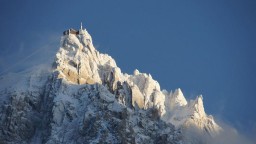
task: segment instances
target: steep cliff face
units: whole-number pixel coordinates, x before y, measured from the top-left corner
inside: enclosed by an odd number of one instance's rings
[[[214,121],[213,117],[206,114],[204,110],[202,95],[193,100],[187,102],[181,90],[177,89],[174,93],[161,90],[159,83],[153,79],[150,74],[140,73],[137,69],[132,76],[122,72],[117,66],[114,59],[107,55],[99,52],[94,48],[91,37],[87,31],[80,29],[78,34],[65,35],[61,37],[60,47],[51,70],[35,68],[22,73],[6,75],[1,77],[0,81],[2,85],[0,88],[1,107],[0,112],[0,143],[13,143],[17,142],[22,143],[98,143],[102,142],[113,143],[182,143],[193,142],[187,132],[192,128],[196,128],[201,134],[205,134],[213,137],[219,133],[221,129]],[[200,139],[193,143],[205,142]]]

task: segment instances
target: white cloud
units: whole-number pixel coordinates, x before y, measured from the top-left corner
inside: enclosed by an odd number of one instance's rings
[[[219,144],[253,144],[253,143],[252,139],[245,135],[239,132],[233,127],[225,123],[220,121],[219,119],[218,121],[219,125],[223,128],[223,132],[221,134],[214,138],[214,140],[210,143],[214,144],[218,143]]]

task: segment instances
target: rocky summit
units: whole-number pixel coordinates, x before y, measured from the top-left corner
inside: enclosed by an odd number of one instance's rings
[[[180,88],[171,93],[161,89],[159,84],[150,74],[142,73],[136,70],[130,75],[122,72],[113,58],[96,50],[91,37],[87,30],[82,28],[77,31],[70,29],[64,32],[60,42],[60,47],[51,66],[39,66],[17,73],[12,73],[0,76],[0,143],[7,144],[22,143],[20,144],[34,143],[38,144],[83,143],[145,143],[149,144],[154,143],[186,144],[189,143],[194,144],[207,143],[221,132],[222,128],[215,122],[213,116],[205,114],[203,103],[203,97],[199,96],[194,100],[187,101]]]

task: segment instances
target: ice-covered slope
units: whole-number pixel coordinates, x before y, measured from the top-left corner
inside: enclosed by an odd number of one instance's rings
[[[185,132],[194,127],[201,133],[213,137],[219,133],[221,129],[214,121],[213,117],[206,114],[204,110],[202,96],[199,96],[194,100],[187,101],[180,89],[175,90],[174,93],[161,90],[159,83],[153,79],[150,74],[141,73],[136,69],[132,75],[123,73],[117,66],[114,59],[107,55],[99,52],[94,48],[91,37],[87,31],[80,29],[78,34],[65,35],[61,37],[60,48],[53,63],[52,70],[48,70],[36,68],[19,74],[12,74],[1,77],[0,96],[1,100],[0,119],[0,142],[9,143],[21,142],[26,143],[98,143],[102,142],[113,143],[185,143],[191,141]],[[199,139],[196,143],[204,141]]]

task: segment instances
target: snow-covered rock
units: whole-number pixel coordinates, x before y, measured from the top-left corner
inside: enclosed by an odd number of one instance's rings
[[[191,127],[195,127],[202,133],[211,136],[217,135],[222,129],[214,122],[213,117],[206,114],[204,110],[202,95],[188,102],[180,89],[175,90],[174,93],[161,89],[159,83],[149,74],[141,73],[136,69],[133,75],[122,73],[120,68],[116,64],[115,60],[106,54],[102,54],[94,48],[90,34],[84,29],[80,29],[78,34],[72,34],[61,36],[60,48],[53,63],[52,69],[38,68],[28,70],[18,74],[10,74],[5,76],[1,76],[0,95],[1,100],[0,105],[0,143],[92,143],[187,143],[185,132]]]
[[[171,100],[171,106],[177,107],[182,106],[186,106],[187,105],[187,101],[184,96],[180,88],[178,89],[176,89],[174,93],[172,95],[172,100],[171,98],[172,102]]]

